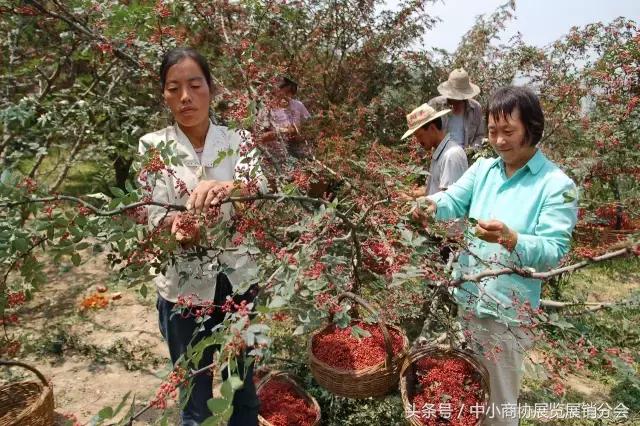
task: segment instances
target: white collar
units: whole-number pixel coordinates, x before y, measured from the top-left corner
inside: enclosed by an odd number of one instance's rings
[[[210,120],[201,157],[199,158],[189,139],[177,124],[173,126],[179,148],[186,157],[185,165],[201,165],[211,167],[218,157],[220,152],[229,148],[222,126],[215,126]]]

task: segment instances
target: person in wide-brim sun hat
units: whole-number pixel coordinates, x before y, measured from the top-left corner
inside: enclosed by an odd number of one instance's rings
[[[480,88],[470,80],[469,74],[462,68],[452,70],[447,80],[439,84],[437,89],[440,95],[430,100],[429,105],[438,110],[450,108],[452,113],[443,119],[444,124],[452,138],[463,147],[469,147],[480,148],[485,134],[485,124],[481,105],[473,98],[480,93]]]
[[[451,111],[448,109],[437,111],[427,104],[423,104],[407,115],[408,130],[404,134],[401,139],[406,139],[411,135],[426,152],[432,152],[429,170],[429,177],[424,188],[414,188],[402,198],[408,199],[432,194],[445,189],[459,179],[468,167],[466,155],[462,147],[450,137],[443,125],[443,117]]]
[[[417,130],[426,124],[434,120],[447,114],[452,110],[448,109],[445,109],[441,111],[437,111],[426,103],[411,111],[406,117],[409,129],[405,132],[401,138],[403,140],[409,137]]]
[[[471,82],[468,73],[462,68],[451,71],[448,80],[439,84],[437,89],[440,94],[448,99],[463,100],[472,99],[480,93],[480,88]]]

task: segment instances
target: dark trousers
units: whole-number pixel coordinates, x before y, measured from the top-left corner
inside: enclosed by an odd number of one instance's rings
[[[184,319],[180,314],[172,314],[172,310],[175,304],[164,299],[158,294],[157,306],[159,317],[160,332],[168,344],[171,360],[174,365],[186,351],[189,344],[194,345],[205,337],[211,334],[211,329],[224,320],[224,313],[217,309],[211,317],[204,324],[206,329],[194,336],[194,332],[199,326],[193,316]],[[239,373],[244,382],[243,386],[235,392],[233,400],[233,413],[228,423],[229,426],[250,426],[257,425],[258,408],[259,404],[253,379],[253,363],[245,368],[242,359],[238,359],[238,367]],[[207,406],[207,401],[212,398],[212,378],[209,371],[198,375],[192,379],[192,389],[189,399],[181,413],[182,425],[187,426],[197,426],[212,414]],[[228,295],[232,295],[232,287],[226,275],[218,273],[214,301],[215,305],[222,305]],[[215,351],[219,350],[219,345],[212,345],[206,349],[197,369],[212,364]],[[258,286],[253,286],[247,293],[233,297],[236,303],[245,300],[252,301]],[[225,368],[222,373],[223,380],[227,380],[228,372]]]

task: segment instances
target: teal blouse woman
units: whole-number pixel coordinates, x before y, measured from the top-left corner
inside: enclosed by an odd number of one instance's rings
[[[468,249],[460,255],[454,268],[457,275],[477,273],[484,270],[514,267],[544,271],[555,267],[569,250],[572,232],[577,220],[577,191],[574,182],[537,148],[544,130],[544,117],[538,97],[528,88],[509,86],[500,89],[493,94],[488,110],[488,139],[499,158],[478,160],[459,180],[445,191],[427,197],[426,213],[440,220],[468,217],[478,221],[467,240]],[[529,308],[537,309],[540,303],[541,281],[512,274],[485,279],[480,282],[468,282],[455,289],[454,294],[465,318],[464,325],[479,351],[479,358],[489,370],[491,378],[492,404],[516,404],[522,373],[523,352],[532,345],[532,338],[526,327]],[[491,424],[517,424],[517,419],[496,418]],[[417,216],[425,215],[418,211]]]

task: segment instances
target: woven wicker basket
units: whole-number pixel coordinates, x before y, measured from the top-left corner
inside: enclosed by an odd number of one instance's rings
[[[257,392],[271,380],[285,381],[293,386],[296,391],[306,400],[312,404],[317,414],[316,418],[312,424],[314,426],[319,425],[321,420],[321,412],[320,407],[315,398],[312,396],[296,382],[291,375],[285,372],[277,371],[271,371],[262,378],[258,384],[256,390]],[[258,422],[260,426],[273,426],[272,423],[268,422],[265,418],[260,415],[258,417]]]
[[[385,395],[395,388],[398,382],[400,367],[409,346],[409,342],[404,332],[399,328],[394,326],[390,327],[403,336],[403,348],[398,354],[394,355],[388,328],[381,320],[378,324],[381,328],[385,343],[386,355],[386,360],[374,366],[358,370],[342,370],[327,364],[315,357],[312,349],[314,336],[329,327],[331,323],[311,335],[308,346],[309,365],[313,376],[320,386],[337,395],[352,398],[361,398],[376,397]],[[355,294],[347,292],[339,296],[338,303],[344,299],[349,298],[363,307],[373,315],[374,311],[367,302]]]
[[[23,382],[13,383],[0,387],[0,426],[53,426],[54,403],[52,387],[45,377],[35,368],[21,362],[0,360],[0,366],[18,366],[31,371],[40,379],[40,382]]]
[[[448,358],[460,358],[468,362],[479,376],[481,385],[484,393],[484,403],[486,408],[490,399],[490,387],[489,374],[486,368],[473,357],[470,353],[457,349],[439,346],[422,346],[411,351],[404,360],[400,374],[400,386],[401,396],[408,423],[414,426],[423,426],[422,422],[414,416],[409,417],[407,411],[411,405],[410,400],[412,399],[415,386],[416,375],[415,362],[425,357]],[[476,425],[481,425],[484,420],[484,412],[487,410],[483,410],[483,414],[478,419]]]

